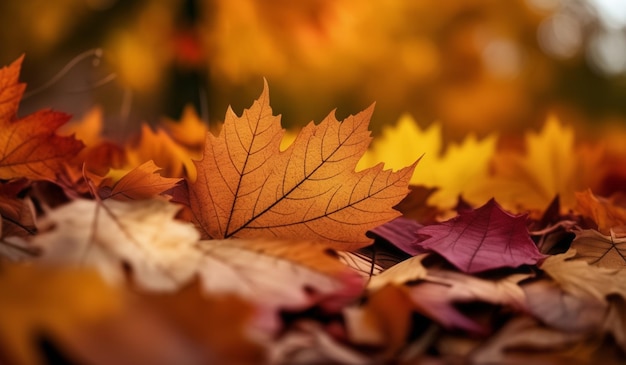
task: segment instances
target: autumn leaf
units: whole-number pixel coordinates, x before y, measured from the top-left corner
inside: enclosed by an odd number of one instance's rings
[[[458,216],[442,223],[426,226],[417,230],[417,235],[430,236],[425,240],[417,243],[418,247],[436,252],[462,271],[470,274],[503,267],[518,267],[525,264],[530,265],[536,264],[544,258],[528,234],[525,215],[513,215],[505,211],[492,199],[481,207],[469,212],[463,212]]]
[[[414,185],[421,185],[437,189],[428,199],[429,204],[446,209],[451,209],[456,204],[458,197],[462,196],[466,199],[476,204],[483,204],[486,200],[482,194],[476,195],[475,191],[480,189],[484,180],[488,177],[490,161],[495,152],[496,142],[496,135],[491,135],[481,140],[472,135],[467,136],[461,143],[451,143],[444,152],[444,148],[441,123],[434,123],[426,129],[421,129],[412,117],[408,115],[402,115],[396,126],[384,129],[382,137],[375,140],[371,149],[366,152],[359,164],[359,168],[371,167],[378,163],[384,162],[387,168],[399,169],[410,164],[421,156],[419,167],[411,178],[410,183]]]
[[[592,219],[598,225],[598,230],[604,234],[610,234],[610,231],[622,233],[626,233],[626,208],[614,203],[611,199],[608,199],[594,195],[590,188],[584,191],[575,193],[577,204],[576,210],[583,215]]]
[[[80,328],[90,323],[103,320],[117,313],[122,305],[121,297],[119,291],[107,285],[95,271],[86,269],[32,266],[3,265],[0,274],[0,290],[3,294],[0,298],[0,347],[15,364],[45,364],[35,345],[37,336],[45,335],[51,337],[57,344],[61,344]]]
[[[573,208],[575,204],[574,192],[597,185],[604,173],[599,168],[603,152],[601,148],[590,147],[584,148],[576,143],[574,129],[561,123],[555,116],[550,116],[539,133],[528,132],[525,137],[525,152],[504,150],[494,155],[492,176],[482,183],[483,196],[496,198],[506,209],[514,212],[521,211],[542,211],[558,194],[563,208]]]
[[[530,274],[515,274],[499,279],[483,279],[457,272],[442,270],[428,270],[427,275],[418,284],[406,288],[407,293],[414,303],[416,310],[448,328],[456,328],[483,335],[489,331],[486,326],[462,311],[457,307],[459,303],[481,302],[510,308],[517,312],[527,312],[526,295],[518,283],[523,280],[529,278]]]
[[[614,294],[626,298],[626,271],[623,271],[592,266],[582,260],[573,260],[572,258],[576,256],[576,250],[571,249],[565,253],[548,257],[539,267],[549,276],[566,292],[579,297],[588,296],[604,301],[607,296]]]
[[[68,173],[74,172],[78,176],[70,180],[77,181],[82,175],[83,164],[87,170],[102,175],[106,174],[109,169],[120,169],[126,162],[126,157],[122,147],[103,136],[103,108],[95,107],[90,110],[81,118],[77,120],[73,120],[59,128],[59,135],[68,136],[74,135],[84,143],[85,147],[77,154],[67,161],[67,164],[75,170]]]
[[[163,169],[162,174],[167,177],[180,177],[187,176],[190,180],[194,180],[196,175],[196,170],[192,159],[195,155],[194,153],[183,146],[174,141],[170,135],[160,128],[154,130],[146,124],[142,124],[141,131],[138,142],[131,146],[127,147],[127,165],[125,170],[129,170],[142,164],[150,160],[154,160],[155,164]]]
[[[192,156],[197,156],[199,157],[204,145],[206,133],[209,130],[207,124],[200,119],[192,106],[186,106],[183,110],[180,121],[165,120],[161,125],[162,127],[172,139],[182,146],[193,152]]]
[[[571,248],[567,253],[548,257],[540,267],[552,281],[543,280],[531,282],[522,286],[527,295],[529,308],[531,313],[545,323],[562,331],[570,331],[583,332],[589,335],[595,335],[603,331],[614,333],[623,333],[625,326],[624,322],[606,326],[606,322],[608,315],[616,315],[611,308],[614,304],[610,298],[626,298],[626,277],[623,271],[592,266],[585,261],[573,259],[577,252]]]
[[[110,186],[106,184],[99,186],[100,197],[104,199],[111,198],[118,200],[136,200],[153,198],[174,187],[182,179],[178,178],[168,178],[162,176],[158,173],[161,169],[151,160],[131,170],[122,176],[120,180],[114,183]]]
[[[370,232],[375,235],[384,239],[401,250],[411,255],[418,255],[427,251],[417,244],[418,242],[417,231],[424,226],[415,221],[401,216],[372,229]]]
[[[83,148],[83,143],[72,137],[63,137],[58,135],[54,132],[69,120],[69,116],[63,113],[47,110],[42,110],[21,118],[17,118],[17,110],[25,89],[25,85],[17,81],[23,57],[20,58],[7,67],[0,69],[0,179],[26,178],[32,180],[46,180],[55,181],[63,163],[77,153]]]
[[[180,207],[162,200],[155,199],[127,202],[108,200],[100,202],[87,200],[77,200],[48,212],[38,223],[38,228],[43,231],[33,239],[33,243],[43,249],[42,262],[96,267],[108,281],[119,283],[124,281],[124,273],[122,263],[128,263],[132,268],[134,278],[140,287],[153,290],[174,290],[190,279],[196,269],[196,264],[200,258],[194,245],[198,239],[198,234],[190,223],[177,221],[173,219]]]
[[[613,269],[622,269],[626,268],[626,236],[617,237],[613,231],[609,235],[605,235],[595,230],[580,230],[575,232],[576,236],[571,245],[572,249],[576,250],[576,254],[575,258],[584,260],[591,265]]]
[[[372,277],[368,284],[368,290],[373,291],[380,289],[389,284],[401,285],[411,281],[415,281],[420,279],[424,279],[427,275],[427,269],[422,265],[422,261],[428,254],[422,254],[403,261],[389,268],[378,275]]]
[[[382,170],[382,165],[359,172],[353,171],[360,157],[371,140],[367,128],[372,111],[371,107],[355,116],[350,116],[341,123],[331,114],[318,125],[311,123],[301,130],[295,141],[284,151],[280,151],[280,144],[283,133],[278,117],[273,116],[269,103],[269,92],[266,84],[263,93],[250,109],[244,111],[242,117],[238,117],[229,109],[221,132],[217,137],[207,134],[203,160],[196,162],[198,177],[196,181],[189,181],[189,199],[195,222],[204,238],[261,237],[289,239],[310,239],[325,242],[344,250],[350,250],[365,246],[372,241],[365,236],[366,231],[399,215],[392,207],[406,195],[408,182],[414,166],[410,166],[396,172]]]
[[[336,311],[356,298],[363,291],[363,279],[357,272],[353,271],[327,252],[329,246],[305,241],[246,240],[232,239],[200,241],[198,245],[204,255],[202,262],[198,267],[198,274],[206,291],[213,294],[236,294],[253,302],[264,308],[275,309],[299,310],[318,304],[329,310]]]

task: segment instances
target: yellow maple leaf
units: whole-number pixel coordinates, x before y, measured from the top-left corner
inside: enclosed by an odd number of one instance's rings
[[[444,153],[442,132],[440,123],[435,123],[425,129],[421,129],[410,115],[404,115],[399,120],[396,126],[384,129],[382,137],[374,141],[372,148],[365,154],[359,163],[358,168],[370,167],[380,162],[384,162],[387,168],[397,169],[422,156],[418,166],[410,180],[411,184],[438,188],[429,198],[428,203],[446,209],[453,207],[460,195],[470,202],[477,204],[484,203],[488,198],[476,193],[482,183],[488,175],[489,169],[489,163],[494,153],[496,145],[496,136],[492,135],[480,140],[470,134],[460,144],[452,143]]]
[[[525,137],[525,152],[513,151],[503,151],[494,156],[493,165],[494,171],[489,180],[484,182],[482,193],[486,196],[492,196],[507,209],[513,211],[542,211],[558,194],[563,208],[573,208],[576,202],[574,193],[595,185],[601,173],[598,168],[603,152],[601,148],[593,147],[586,148],[576,144],[574,128],[561,124],[556,116],[552,115],[547,120],[544,126],[539,133],[528,132]]]

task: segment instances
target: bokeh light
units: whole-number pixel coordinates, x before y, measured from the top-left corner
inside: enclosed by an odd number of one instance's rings
[[[205,121],[218,124],[229,104],[239,111],[259,94],[264,78],[269,82],[274,110],[284,115],[284,124],[295,128],[309,121],[321,119],[335,107],[340,118],[377,102],[372,127],[377,134],[385,124],[393,124],[405,112],[425,126],[439,120],[447,137],[457,139],[473,131],[483,136],[490,132],[515,133],[540,126],[549,112],[560,113],[562,119],[594,126],[607,120],[622,122],[626,115],[624,77],[626,73],[626,3],[620,0],[514,0],[386,1],[318,0],[265,2],[258,0],[64,0],[53,2],[31,0],[23,2],[1,2],[0,13],[2,19],[0,63],[7,64],[25,52],[24,77],[32,94],[23,103],[24,112],[50,106],[82,117],[96,104],[103,108],[108,134],[122,136],[136,130],[141,122],[158,123],[163,117],[178,118],[186,104],[192,104]]]

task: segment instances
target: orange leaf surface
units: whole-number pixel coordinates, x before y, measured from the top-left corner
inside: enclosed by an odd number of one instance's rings
[[[272,115],[267,84],[264,89],[259,99],[239,117],[229,108],[221,133],[216,137],[208,132],[202,161],[196,162],[198,177],[189,183],[189,198],[195,221],[204,238],[257,237],[272,237],[319,240],[344,250],[350,250],[367,245],[371,240],[364,235],[366,231],[399,215],[393,208],[408,192],[407,186],[415,165],[404,168],[397,172],[383,171],[382,164],[355,173],[356,164],[367,148],[371,139],[367,128],[373,107],[340,122],[331,114],[318,125],[310,123],[302,129],[293,143],[285,151],[279,151],[283,132],[279,117]]]
[[[590,188],[582,192],[576,192],[577,210],[583,215],[591,218],[598,225],[598,230],[604,234],[610,234],[611,230],[617,233],[626,233],[626,207],[621,206],[608,199],[594,195]]]
[[[66,114],[49,110],[43,110],[21,118],[17,118],[17,110],[25,88],[25,84],[17,82],[22,62],[21,57],[9,66],[0,69],[0,179],[27,178],[33,180],[55,180],[63,162],[77,153],[83,148],[83,143],[72,137],[63,137],[58,135],[54,132],[70,118]]]
[[[132,200],[147,199],[155,197],[164,192],[174,187],[181,179],[179,178],[169,178],[161,176],[158,171],[162,170],[151,160],[130,171],[114,184],[105,198],[113,198],[119,200]]]

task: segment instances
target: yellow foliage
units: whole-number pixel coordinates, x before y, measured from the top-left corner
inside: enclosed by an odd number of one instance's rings
[[[566,209],[575,207],[575,192],[594,186],[601,173],[598,168],[603,152],[600,147],[584,148],[575,144],[575,133],[572,127],[562,125],[556,116],[550,116],[539,133],[528,132],[525,137],[525,152],[521,153],[517,151],[504,151],[494,156],[494,173],[489,180],[483,183],[483,196],[494,196],[496,200],[508,209],[514,211],[542,211],[559,194],[562,207]]]
[[[452,143],[444,153],[441,123],[434,123],[423,131],[409,115],[405,115],[400,118],[396,126],[385,129],[381,138],[377,139],[373,142],[372,147],[361,160],[357,168],[362,169],[384,161],[386,168],[398,169],[410,163],[421,156],[420,161],[411,179],[411,184],[438,188],[429,198],[428,203],[446,209],[454,207],[460,194],[465,199],[475,204],[483,203],[489,198],[483,199],[480,187],[488,176],[490,160],[495,153],[496,141],[496,136],[492,135],[480,140],[471,134],[458,144]]]

